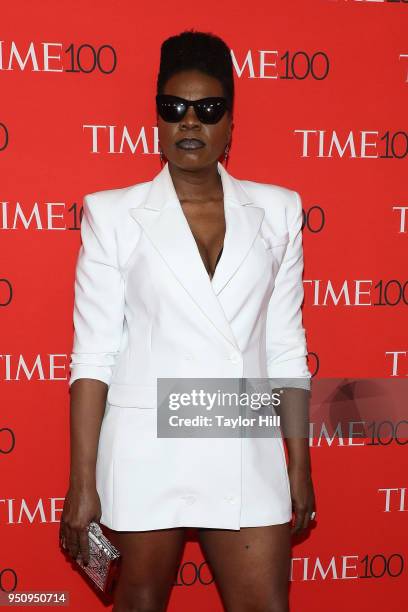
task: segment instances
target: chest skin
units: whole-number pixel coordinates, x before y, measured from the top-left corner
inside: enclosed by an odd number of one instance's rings
[[[223,200],[216,200],[205,203],[196,203],[185,201],[181,203],[183,211],[191,231],[194,238],[204,266],[210,278],[214,275],[216,267],[222,254],[226,229]]]

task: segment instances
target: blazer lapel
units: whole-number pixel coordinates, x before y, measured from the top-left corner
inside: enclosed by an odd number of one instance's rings
[[[262,207],[238,205],[225,199],[224,207],[226,223],[226,231],[223,251],[211,282],[213,290],[217,296],[231,280],[236,271],[238,270],[249,250],[260,228],[265,212]]]
[[[138,206],[129,209],[129,213],[141,226],[147,236],[166,263],[205,316],[230,343],[235,348],[240,350],[228,320],[217,296],[231,279],[241,264],[252,244],[260,228],[264,214],[263,208],[251,205],[251,200],[238,181],[229,174],[219,162],[218,168],[223,184],[226,230],[223,252],[216,268],[214,276],[210,279],[203,263],[202,259],[177,195],[166,163],[164,167],[153,179],[146,197]]]

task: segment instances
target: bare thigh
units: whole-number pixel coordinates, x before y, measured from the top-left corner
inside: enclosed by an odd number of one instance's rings
[[[161,612],[166,610],[172,587],[175,581],[179,565],[181,561],[185,543],[185,528],[173,528],[169,529],[129,532],[124,532],[109,530],[107,535],[122,554],[122,563],[117,585],[114,592],[114,601],[113,612]]]
[[[201,547],[212,572],[225,608],[226,612],[285,612],[289,610],[288,595],[290,571],[291,545],[290,522],[271,526],[243,528],[239,530],[198,529],[198,533]]]

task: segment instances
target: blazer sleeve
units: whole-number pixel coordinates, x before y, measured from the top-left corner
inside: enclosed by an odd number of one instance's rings
[[[287,217],[289,240],[285,254],[275,280],[275,286],[268,307],[266,333],[266,343],[268,379],[286,379],[277,383],[278,387],[296,387],[311,390],[311,374],[307,365],[307,348],[305,332],[302,322],[302,312],[301,308],[304,296],[304,292],[302,276],[304,264],[303,259],[302,232],[302,204],[300,196],[296,191],[292,191],[293,200],[288,208]]]
[[[78,378],[89,378],[103,381],[109,386],[117,356],[119,352],[122,338],[124,315],[124,280],[117,263],[116,241],[113,226],[107,213],[106,201],[99,201],[95,195],[86,195],[84,199],[81,226],[81,244],[77,258],[74,289],[74,307],[73,311],[74,333],[72,352],[70,358],[70,370],[69,387]]]

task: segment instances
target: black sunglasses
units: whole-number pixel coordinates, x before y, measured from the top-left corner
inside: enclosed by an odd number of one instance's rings
[[[221,97],[210,97],[199,99],[194,101],[171,95],[163,94],[158,94],[156,98],[157,111],[162,119],[167,122],[174,123],[179,122],[186,114],[189,106],[193,106],[197,117],[201,123],[208,124],[214,124],[220,121],[228,108],[227,98]]]

